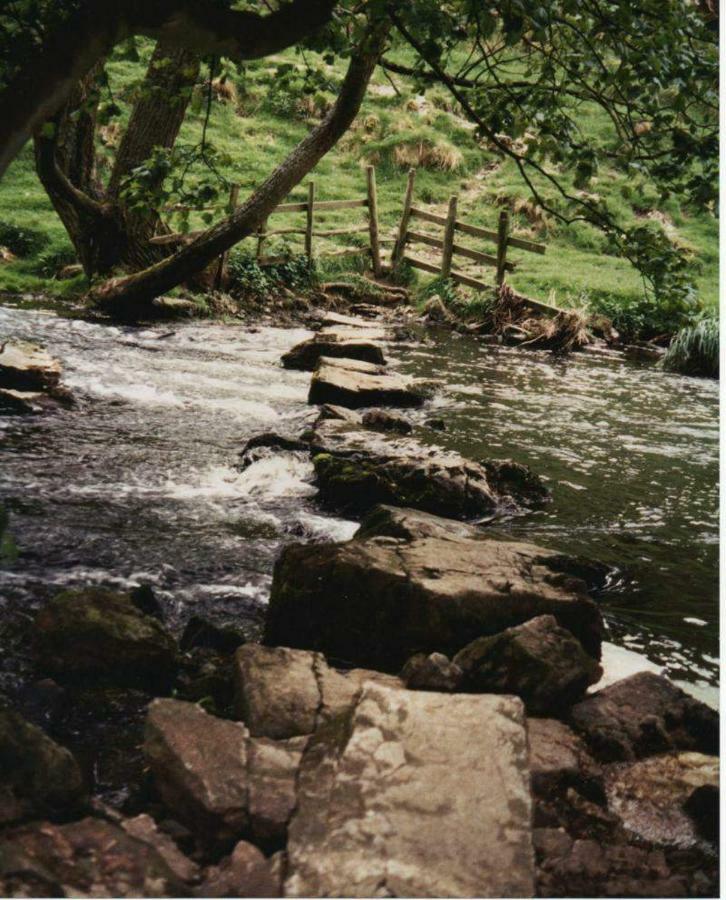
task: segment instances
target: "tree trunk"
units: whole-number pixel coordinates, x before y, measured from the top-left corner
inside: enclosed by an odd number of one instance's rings
[[[78,84],[65,108],[56,119],[54,136],[39,134],[35,137],[36,171],[67,231],[87,275],[107,275],[118,266],[134,271],[145,268],[164,258],[164,249],[148,243],[159,227],[158,211],[140,212],[127,209],[120,194],[125,178],[148,158],[156,146],[171,148],[177,139],[200,68],[200,58],[190,51],[159,42],[152,55],[142,87],[117,153],[108,188],[105,194],[95,182],[95,172],[96,82],[101,66],[97,67]],[[76,191],[69,190],[67,181]]]
[[[335,104],[323,121],[299,144],[260,187],[229,217],[204,233],[170,257],[141,272],[111,280],[93,289],[89,294],[89,299],[108,309],[133,314],[133,308],[141,308],[151,300],[187,280],[241,240],[256,231],[272,211],[334,145],[348,129],[357,115],[370,79],[384,48],[390,25],[386,19],[377,19],[369,24],[356,51],[351,57],[348,69]]]

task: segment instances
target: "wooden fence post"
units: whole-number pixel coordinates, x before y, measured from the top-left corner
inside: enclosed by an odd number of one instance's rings
[[[221,290],[227,282],[228,276],[228,272],[229,250],[221,255],[217,272],[215,279],[215,286],[217,290]],[[235,183],[230,186],[229,207],[231,213],[237,209],[239,197],[240,185]]]
[[[498,227],[497,256],[497,265],[496,282],[499,287],[504,283],[509,227],[509,213],[504,210],[500,212]]]
[[[305,237],[305,253],[309,261],[312,260],[313,226],[314,222],[315,181],[310,181],[308,187],[307,217],[307,221]]]
[[[367,192],[369,224],[370,244],[373,273],[375,277],[380,277],[381,273],[381,266],[377,196],[375,169],[373,166],[367,166]]]
[[[449,201],[448,211],[443,242],[443,246],[441,266],[441,274],[442,278],[447,278],[450,276],[453,256],[453,249],[458,199],[456,196],[452,196]]]
[[[403,208],[402,216],[399,227],[398,236],[393,249],[392,258],[392,265],[394,269],[401,261],[404,255],[406,240],[411,213],[415,178],[415,169],[411,168],[408,173],[408,179]]]

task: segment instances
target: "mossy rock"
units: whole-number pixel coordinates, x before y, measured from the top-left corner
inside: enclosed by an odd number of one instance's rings
[[[129,595],[116,593],[100,588],[66,591],[58,595],[41,610],[35,621],[35,644],[39,668],[61,678],[71,680],[94,675],[104,683],[155,688],[166,688],[173,680],[177,667],[177,650],[175,641],[158,620],[141,612]]]
[[[10,709],[0,709],[0,825],[40,816],[55,816],[77,810],[86,796],[82,773],[73,755],[65,748],[57,744],[41,730]]]

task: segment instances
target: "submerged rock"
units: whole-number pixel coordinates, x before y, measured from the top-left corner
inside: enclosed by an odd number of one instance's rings
[[[5,833],[0,840],[0,893],[4,896],[49,897],[145,897],[188,896],[188,890],[153,846],[132,836],[117,825],[100,819],[87,818],[64,825],[41,822]]]
[[[454,663],[464,672],[460,688],[465,691],[515,694],[522,698],[529,713],[535,715],[551,713],[563,714],[566,709],[582,696],[588,686],[597,682],[602,677],[602,668],[583,648],[579,641],[568,631],[560,626],[552,615],[543,615],[489,637],[479,638],[460,651],[454,658]]]
[[[317,336],[298,344],[282,356],[281,360],[284,368],[308,371],[313,371],[321,358],[342,358],[362,361],[384,367],[386,361],[383,351],[380,345],[365,339],[336,341]]]
[[[416,407],[422,405],[425,399],[424,391],[410,378],[401,375],[387,374],[382,369],[362,370],[359,366],[368,364],[360,363],[354,368],[355,364],[345,360],[333,360],[323,357],[319,362],[312,377],[308,400],[309,404],[332,404],[352,408],[383,406]]]
[[[687,694],[663,676],[648,672],[641,672],[613,684],[587,698],[571,709],[571,721],[576,730],[583,734],[599,758],[606,761],[630,760],[670,750],[692,750],[707,754],[718,754],[719,726],[718,715],[714,710]]]
[[[363,414],[361,422],[364,427],[373,430],[385,432],[393,432],[401,434],[409,434],[412,430],[412,426],[410,422],[402,416],[384,410],[374,409],[368,411]]]
[[[85,676],[97,676],[113,684],[141,685],[154,687],[168,685],[173,678],[177,665],[176,643],[157,619],[142,613],[128,594],[120,594],[99,588],[64,591],[50,601],[38,614],[35,620],[35,642],[39,668],[59,677],[74,678]]]
[[[577,637],[591,656],[599,657],[602,628],[601,616],[583,581],[567,574],[568,561],[561,554],[529,544],[496,540],[475,531],[476,539],[454,535],[446,521],[441,519],[438,533],[405,539],[376,535],[373,525],[364,523],[359,536],[346,543],[287,546],[275,565],[265,637],[266,643],[321,651],[328,656],[371,668],[397,672],[414,653],[439,651],[450,656],[480,636],[494,634],[540,615],[549,614]],[[414,512],[410,527],[415,536],[419,517]]]
[[[57,386],[60,380],[61,370],[60,362],[49,355],[42,347],[26,342],[11,342],[0,343],[0,388],[23,392],[46,391]]]
[[[486,472],[490,485],[499,495],[511,497],[515,503],[527,506],[535,506],[544,502],[549,498],[550,493],[540,477],[536,475],[526,466],[511,460],[483,460],[482,464]]]
[[[301,897],[341,896],[478,897],[533,896],[534,882],[526,744],[521,704],[514,698],[435,694],[394,689],[367,683],[356,705],[344,719],[321,728],[306,752],[299,778],[298,806],[289,830],[286,896]]]
[[[157,699],[150,706],[146,725],[144,751],[160,794],[166,806],[206,844],[216,848],[230,847],[237,839],[246,838],[273,845],[284,842],[288,821],[295,804],[295,779],[304,742],[275,742],[264,739],[252,740],[245,725],[211,716],[194,704],[172,699]]]
[[[64,814],[78,810],[87,796],[80,768],[70,751],[56,743],[41,730],[10,709],[0,709],[0,826],[26,819]]]
[[[693,845],[700,837],[696,824],[687,811],[688,802],[695,790],[710,788],[712,797],[717,796],[719,781],[719,757],[690,752],[660,755],[630,763],[615,763],[606,767],[605,784],[609,808],[619,816],[626,828],[652,843],[685,847]],[[711,805],[711,822],[700,823],[714,836],[717,832],[718,805]]]
[[[248,644],[238,650],[235,659],[235,713],[248,727],[252,735],[280,739],[313,733],[318,726],[348,710],[355,702],[363,682],[372,679],[395,686],[401,686],[397,678],[379,673],[359,669],[340,671],[331,668],[321,654],[303,650]]]

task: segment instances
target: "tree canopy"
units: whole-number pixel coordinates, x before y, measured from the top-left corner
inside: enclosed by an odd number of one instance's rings
[[[215,58],[238,60],[262,57],[296,43],[319,51],[327,61],[359,52],[363,22],[384,22],[386,38],[377,45],[378,62],[390,71],[407,73],[424,93],[433,85],[446,88],[461,115],[473,122],[483,143],[514,162],[537,205],[562,222],[586,221],[607,232],[614,249],[638,266],[650,291],[664,302],[685,302],[690,294],[686,261],[662,231],[641,223],[626,229],[592,186],[592,179],[615,169],[636,181],[647,179],[665,196],[675,196],[686,206],[717,209],[718,85],[717,21],[714,5],[683,0],[562,0],[502,0],[489,6],[474,0],[411,0],[404,4],[375,0],[307,0],[239,2],[228,0],[162,0],[158,2],[77,0],[61,5],[48,0],[8,0],[0,16],[0,134],[3,151],[0,173],[30,134],[59,109],[74,87],[118,42],[133,34],[146,34]],[[582,127],[583,112],[594,105],[606,113],[608,132],[594,135]]]

